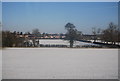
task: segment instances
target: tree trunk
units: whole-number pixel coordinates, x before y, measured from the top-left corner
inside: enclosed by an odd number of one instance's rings
[[[116,45],[116,42],[113,42],[114,45]]]
[[[73,48],[73,40],[70,40],[70,48]]]
[[[33,47],[35,47],[35,39],[34,38],[32,39],[33,43]]]

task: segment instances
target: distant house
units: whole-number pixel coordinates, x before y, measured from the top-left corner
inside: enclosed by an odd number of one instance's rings
[[[21,38],[34,39],[32,38],[39,39],[62,39],[60,38],[64,39],[65,38],[65,34],[50,34],[39,36],[37,36],[37,37],[32,34],[16,34],[16,36]]]
[[[93,39],[97,36],[95,35],[82,35],[82,39],[85,40],[95,40]]]

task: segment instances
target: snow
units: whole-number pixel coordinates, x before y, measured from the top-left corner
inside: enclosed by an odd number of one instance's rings
[[[111,44],[113,43],[111,42],[104,42],[101,40],[96,40],[96,42],[106,43]],[[120,45],[120,43],[118,42],[116,42],[116,45]],[[88,41],[94,42],[94,40],[90,40]]]
[[[42,44],[47,45],[45,44],[52,45],[65,45],[69,46],[69,41],[65,40],[57,39],[40,39],[39,42],[39,44]],[[88,45],[96,45],[98,44],[88,43],[77,41],[75,41],[74,44],[74,46],[79,45],[79,46]]]
[[[40,39],[39,42],[40,44],[44,44],[45,46],[45,44],[56,45],[69,45],[69,42],[65,40],[57,39]]]
[[[3,79],[118,79],[118,49],[92,49],[68,48],[7,48],[3,50]]]

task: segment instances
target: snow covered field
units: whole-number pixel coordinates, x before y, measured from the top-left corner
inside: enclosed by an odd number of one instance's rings
[[[40,39],[39,42],[39,44],[42,44],[47,45],[45,44],[52,45],[65,45],[69,46],[70,45],[69,42],[70,41],[58,39]],[[96,44],[88,43],[77,41],[75,41],[74,44],[74,46],[79,45],[79,46],[88,45],[98,45]]]
[[[118,79],[118,49],[85,49],[59,48],[7,48],[3,50],[3,79]]]

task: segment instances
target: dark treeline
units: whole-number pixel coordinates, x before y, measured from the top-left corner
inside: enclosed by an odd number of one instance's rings
[[[2,46],[5,47],[19,47],[23,46],[23,44],[24,38],[18,37],[17,36],[17,35],[9,31],[2,31]]]
[[[120,30],[118,26],[111,22],[108,26],[107,29],[103,29],[97,28],[99,29],[93,28],[92,27],[92,31],[93,35],[83,35],[81,31],[78,31],[72,23],[67,23],[65,26],[66,31],[67,29],[66,37],[67,41],[68,39],[70,43],[70,47],[73,47],[74,41],[79,40],[89,42],[88,40],[94,40],[93,44],[94,42],[95,44],[97,39],[98,40],[100,40],[100,42],[97,42],[97,44],[108,45],[112,45],[110,46],[115,47],[115,45],[119,46],[120,40]]]
[[[32,33],[28,32],[22,33],[24,32],[19,32],[13,31],[15,32],[6,31],[2,31],[2,47],[36,47],[39,45],[36,45],[40,43],[39,42],[35,40],[40,39],[63,39],[65,36],[66,35],[61,33],[59,34],[52,34],[44,33],[40,33],[38,29],[34,29],[33,28]],[[30,42],[31,39],[33,43]]]
[[[64,39],[69,41],[71,49],[73,46],[75,41],[81,41],[85,42],[83,41],[89,42],[90,40],[94,40],[93,44],[94,43],[99,42],[96,40],[100,40],[99,44],[101,43],[115,45],[119,45],[120,41],[120,30],[118,26],[111,22],[106,29],[99,29],[101,28],[95,29],[97,28],[92,28],[92,33],[94,34],[90,35],[83,35],[82,32],[77,30],[74,24],[70,23],[68,23],[65,25],[65,29],[67,30],[66,34],[61,34],[63,33],[57,34],[41,33],[40,33],[38,29],[34,29],[33,28],[32,33],[28,32],[24,33],[23,32],[19,32],[13,31],[15,32],[6,31],[2,31],[2,46],[5,47],[34,47],[40,45],[42,46],[40,47],[44,47],[44,45],[39,44],[39,40],[37,41],[36,39]],[[33,43],[30,43],[29,39],[31,39]],[[67,46],[63,46],[61,47],[65,47]],[[49,45],[48,46],[49,48]]]
[[[101,34],[101,40],[107,42],[107,43],[110,42],[113,44],[116,44],[118,42],[119,44],[120,40],[120,30],[118,26],[113,24],[112,22],[111,22],[108,27],[108,28],[102,31]]]

